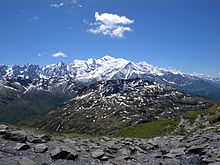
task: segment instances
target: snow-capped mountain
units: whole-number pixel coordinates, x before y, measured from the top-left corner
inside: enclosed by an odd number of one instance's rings
[[[114,58],[109,56],[105,56],[99,59],[78,60],[74,60],[71,64],[67,65],[61,62],[54,64],[43,66],[34,65],[30,64],[22,66],[10,66],[0,65],[0,77],[10,77],[15,78],[19,77],[30,78],[34,79],[37,78],[45,78],[58,77],[62,76],[74,78],[79,81],[98,81],[114,79],[127,79],[135,77],[141,77],[148,75],[159,76],[163,76],[167,74],[170,74],[186,76],[186,75],[179,71],[172,69],[162,68],[151,65],[145,62],[137,63],[132,62],[124,59],[118,58]]]
[[[197,94],[208,96],[216,100],[220,100],[220,87],[217,83],[213,83],[213,81],[202,78],[188,74],[182,72],[174,69],[167,68],[163,68],[152,65],[145,62],[136,63],[120,58],[114,58],[109,56],[105,56],[99,59],[75,60],[70,64],[65,64],[61,62],[57,64],[42,66],[34,65],[30,64],[22,66],[10,66],[0,65],[0,77],[12,78],[16,78],[20,77],[33,79],[57,77],[65,77],[73,79],[76,81],[87,82],[94,82],[106,80],[128,79],[139,78],[145,79],[173,86],[173,87]]]

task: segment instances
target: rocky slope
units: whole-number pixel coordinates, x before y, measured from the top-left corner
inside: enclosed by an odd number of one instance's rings
[[[111,134],[116,131],[123,128],[140,123],[150,122],[155,120],[168,118],[182,114],[191,111],[195,111],[208,108],[214,104],[215,102],[203,97],[197,96],[181,91],[175,89],[171,87],[142,79],[133,79],[129,80],[114,80],[104,81],[89,85],[81,94],[67,102],[66,101],[63,105],[52,111],[31,121],[28,126],[44,128],[46,130],[58,132],[72,132],[81,134],[100,135]]]
[[[50,110],[55,108],[66,100],[67,100],[79,94],[86,85],[82,83],[76,82],[70,78],[61,77],[59,78],[53,78],[45,79],[43,78],[39,79],[13,78],[0,78],[0,121],[14,123],[21,121],[33,116],[48,112]]]
[[[125,138],[110,138],[106,137],[88,138],[82,137],[74,138],[69,135],[53,136],[25,129],[18,129],[13,127],[9,127],[5,125],[0,125],[0,157],[1,165],[17,164],[22,165],[47,165],[51,164],[56,165],[73,165],[71,164],[80,165],[144,165],[148,164],[153,165],[220,165],[220,118],[211,124],[209,122],[203,127],[198,128],[188,135],[174,136],[171,135],[162,137],[157,137],[149,139]],[[204,120],[207,121],[216,115],[216,113],[220,112],[220,108],[215,107],[215,112],[210,110],[203,113]],[[182,128],[181,126],[182,122],[179,122],[177,129],[178,128],[189,129],[186,123]],[[151,130],[145,130],[149,132]]]
[[[151,65],[145,62],[136,63],[126,60],[119,58],[118,59],[108,56],[106,56],[99,59],[78,60],[74,60],[71,64],[67,65],[61,62],[57,64],[42,66],[34,65],[30,64],[22,66],[12,66],[0,65],[0,77],[12,78],[16,78],[20,77],[34,79],[44,78],[59,77],[68,77],[76,81],[87,82],[91,82],[107,80],[125,79],[142,78],[148,80],[154,81],[172,86],[176,88],[185,90],[192,93],[207,96],[216,100],[220,100],[220,88],[219,83],[217,84],[214,79],[206,79],[195,76],[194,75],[186,74],[177,70],[172,69],[168,68],[163,68]]]

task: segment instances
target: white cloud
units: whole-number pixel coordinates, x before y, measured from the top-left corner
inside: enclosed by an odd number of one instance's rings
[[[39,19],[39,17],[37,16],[33,16],[35,17],[31,17],[30,20],[31,21],[35,21]]]
[[[64,6],[64,3],[63,2],[59,4],[51,4],[50,7],[60,8],[60,7]]]
[[[55,53],[50,56],[55,57],[62,57],[64,58],[69,57],[67,55],[62,52],[57,52],[59,53]]]
[[[39,53],[36,55],[40,57],[48,54],[48,52],[40,52],[42,53]]]
[[[220,77],[220,72],[218,74]]]
[[[128,25],[134,23],[134,20],[128,19],[128,18],[124,16],[120,16],[116,14],[112,14],[106,13],[100,14],[97,12],[96,11],[95,16],[96,21],[91,23],[87,23],[89,22],[85,20],[82,21],[85,23],[95,27],[90,29],[87,31],[95,34],[99,34],[108,35],[112,37],[120,38],[124,37],[124,34],[126,31],[129,32],[133,31],[132,28],[128,27]]]
[[[81,8],[82,6],[79,2],[79,0],[69,0],[70,3],[74,5],[71,7],[73,7],[77,6]]]

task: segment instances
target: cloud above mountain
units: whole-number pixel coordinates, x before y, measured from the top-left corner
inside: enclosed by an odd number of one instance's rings
[[[68,5],[74,8],[77,7],[82,7],[82,6],[79,1],[81,0],[61,0],[64,2],[58,3],[54,3],[50,5],[50,7],[59,8],[65,6],[63,5]]]
[[[60,8],[60,7],[64,6],[64,5],[63,1],[62,3],[56,4],[51,4],[50,7]]]
[[[95,12],[95,22],[89,23],[90,27],[91,26],[93,27],[87,31],[94,34],[98,34],[107,35],[114,38],[123,38],[126,31],[129,32],[133,31],[132,27],[127,26],[134,23],[134,20],[132,20],[128,18],[125,16],[120,16],[116,14],[104,13],[100,14],[97,12]]]
[[[69,57],[67,55],[62,52],[58,52],[53,54],[50,56],[55,57],[62,57],[64,58]]]

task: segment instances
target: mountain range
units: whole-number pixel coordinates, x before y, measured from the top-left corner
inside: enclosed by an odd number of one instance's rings
[[[75,81],[84,82],[88,82],[90,83],[99,81],[108,80],[127,79],[140,78],[160,83],[169,85],[176,88],[187,91],[192,93],[210,97],[211,98],[220,101],[220,79],[211,79],[198,77],[191,74],[187,74],[177,70],[168,68],[163,68],[151,65],[145,62],[136,63],[120,58],[114,58],[109,56],[105,56],[99,59],[75,60],[70,64],[68,65],[61,62],[54,64],[43,66],[29,64],[21,66],[12,66],[0,65],[0,77],[9,78],[18,78],[20,77],[28,79],[46,79],[56,77],[65,77]]]
[[[129,79],[111,80],[103,81],[88,85],[87,87],[82,90],[81,94],[62,104],[62,105],[46,114],[31,120],[28,126],[40,128],[49,131],[63,133],[73,133],[95,135],[107,135],[112,134],[117,131],[132,125],[170,118],[181,115],[187,112],[202,110],[207,108],[215,104],[215,102],[206,98],[175,89],[169,86],[146,80],[137,78],[135,79]]]
[[[173,69],[157,67],[144,62],[136,63],[119,58],[119,59],[108,56],[106,56],[99,59],[75,60],[69,65],[62,63],[54,64],[43,66],[29,64],[21,66],[12,66],[0,65],[0,121],[12,123],[20,122],[34,116],[43,114],[58,108],[71,100],[75,100],[79,104],[89,104],[86,99],[78,100],[76,99],[84,96],[83,94],[91,92],[97,94],[97,98],[86,98],[92,102],[100,100],[100,104],[106,104],[106,109],[111,108],[111,105],[103,102],[103,98],[109,98],[105,96],[102,98],[98,97],[103,90],[110,90],[115,89],[110,100],[120,100],[121,95],[120,91],[127,87],[125,93],[129,92],[131,98],[139,98],[136,94],[131,92],[136,91],[141,97],[146,98],[138,90],[139,86],[134,85],[137,89],[132,88],[133,81],[141,85],[140,81],[144,81],[142,89],[149,97],[155,101],[150,103],[149,100],[145,100],[148,106],[154,105],[156,109],[154,113],[159,113],[153,118],[148,116],[143,116],[134,122],[140,122],[145,119],[146,121],[155,120],[157,117],[162,118],[162,116],[157,116],[164,111],[166,117],[171,117],[167,114],[167,109],[174,116],[178,114],[175,105],[177,103],[183,104],[183,98],[187,98],[190,93],[203,96],[207,96],[218,101],[220,100],[220,83],[219,79],[202,78],[181,72]],[[172,90],[174,94],[177,88],[183,95],[176,100],[171,99],[167,96]],[[198,102],[208,102],[211,104],[204,106],[206,108],[214,104],[214,101],[210,102],[208,98],[199,97]],[[134,100],[130,102],[132,108],[139,112],[138,104],[142,104]],[[190,110],[180,108],[182,112],[195,110],[192,106]],[[186,105],[194,104],[193,99],[189,99]],[[154,93],[149,93],[149,88],[144,86],[151,86]],[[165,94],[162,101],[156,96]],[[100,111],[103,107],[97,106],[95,111]],[[110,84],[103,89],[101,84]],[[75,104],[71,103],[72,109],[76,109]],[[126,125],[132,125],[132,121],[125,124]],[[192,95],[191,98],[198,98],[198,96]],[[120,109],[121,105],[113,105]],[[149,112],[145,107],[143,111]],[[161,92],[158,86],[161,86]],[[124,104],[123,110],[126,106]]]

